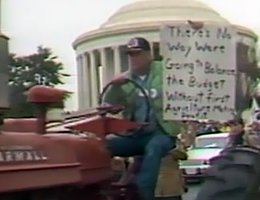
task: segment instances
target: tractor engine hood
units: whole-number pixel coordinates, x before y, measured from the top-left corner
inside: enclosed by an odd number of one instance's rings
[[[77,160],[75,154],[67,147],[58,141],[51,140],[43,136],[31,133],[6,133],[2,132],[0,136],[0,193],[5,192],[11,192],[23,190],[34,189],[80,183],[80,164]]]
[[[74,172],[75,177],[70,179],[70,183],[81,185],[87,185],[108,180],[112,177],[111,160],[111,156],[103,140],[95,134],[73,134],[72,132],[66,133],[66,130],[61,130],[52,131],[46,134],[42,135],[37,134],[37,119],[33,118],[29,119],[5,119],[4,125],[2,126],[3,132],[0,136],[0,181],[3,173],[7,177],[6,172],[12,169],[12,172],[21,172],[24,168],[31,177],[31,174],[38,174],[40,169],[46,171],[45,176],[48,186],[51,185],[51,179],[55,177],[50,175],[53,173],[59,179],[70,178]],[[19,181],[25,180],[28,182],[29,178],[23,178]],[[73,172],[66,172],[66,170],[73,170]],[[10,181],[11,186],[12,184],[15,180]],[[66,183],[67,185],[67,182],[61,182],[61,184]],[[32,176],[38,179],[40,177]],[[33,179],[32,184],[36,181]],[[53,172],[55,168],[57,172]],[[59,175],[58,171],[62,172]],[[1,193],[2,188],[0,188]]]
[[[108,180],[112,176],[111,161],[111,155],[106,146],[104,140],[98,137],[94,134],[83,134],[59,133],[49,133],[43,136],[53,141],[56,141],[65,146],[73,152],[76,157],[77,162],[81,163],[80,168],[80,174],[81,178],[80,185],[87,185],[104,181]]]

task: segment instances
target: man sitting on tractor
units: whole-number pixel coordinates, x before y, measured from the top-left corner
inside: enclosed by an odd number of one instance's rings
[[[148,125],[134,132],[129,136],[121,136],[114,134],[108,135],[107,140],[107,145],[113,156],[129,157],[131,156],[142,155],[142,161],[139,173],[137,174],[135,184],[137,187],[139,195],[141,199],[151,200],[154,199],[154,195],[158,174],[160,168],[161,158],[165,156],[171,149],[175,147],[176,137],[180,132],[182,125],[172,121],[163,121],[162,82],[163,77],[162,75],[163,67],[162,62],[152,60],[151,49],[149,43],[145,38],[137,37],[132,39],[128,42],[126,51],[129,59],[129,70],[121,74],[113,79],[113,85],[104,93],[103,103],[111,105],[120,105],[124,106],[123,117],[135,121],[144,121],[145,114],[147,107],[147,98],[145,101],[145,94],[149,97],[150,112],[149,113]],[[147,92],[144,94],[132,83],[126,80],[132,80],[142,87]]]

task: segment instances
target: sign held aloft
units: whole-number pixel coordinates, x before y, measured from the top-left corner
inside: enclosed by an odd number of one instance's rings
[[[193,120],[204,119],[220,121],[234,118],[235,110],[236,66],[236,34],[235,30],[227,25],[206,25],[196,28],[187,23],[180,25],[173,25],[163,26],[160,33],[161,51],[163,58],[164,65],[163,72],[163,84],[164,120]]]

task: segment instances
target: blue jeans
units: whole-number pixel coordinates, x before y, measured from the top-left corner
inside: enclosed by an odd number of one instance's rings
[[[158,130],[148,134],[140,132],[135,134],[131,136],[123,137],[125,136],[119,136],[112,134],[107,136],[107,145],[113,156],[129,157],[132,156],[142,155],[142,162],[139,173],[136,178],[136,184],[139,190],[140,195],[145,199],[154,200],[154,191],[156,186],[158,174],[159,172],[161,160],[174,145],[175,147],[175,139],[165,134],[162,131]]]

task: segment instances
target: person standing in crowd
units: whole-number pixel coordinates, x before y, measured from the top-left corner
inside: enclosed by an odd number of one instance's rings
[[[242,119],[240,118],[238,119],[236,119],[228,121],[227,124],[228,124],[230,128],[229,137],[229,141],[227,147],[237,146],[238,145],[242,145],[244,142],[244,133],[245,135],[244,127],[244,123]]]
[[[182,141],[178,141],[177,143],[177,147],[171,151],[163,158],[162,159],[158,178],[155,193],[156,200],[182,200],[182,196],[185,192],[185,181],[181,171],[179,167],[179,161],[182,160],[186,160],[188,156],[187,155],[185,148],[181,142]]]
[[[220,129],[221,132],[224,133],[230,132],[230,127],[228,123],[226,122],[224,123],[222,123]]]

